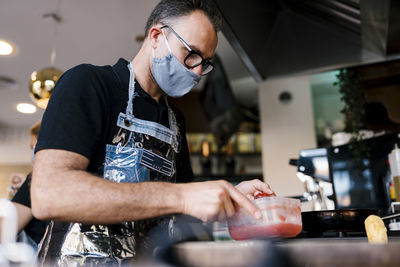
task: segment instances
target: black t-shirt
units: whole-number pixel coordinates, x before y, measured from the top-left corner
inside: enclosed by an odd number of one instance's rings
[[[45,232],[47,225],[48,221],[40,221],[33,217],[33,218],[23,230],[24,230],[29,237],[37,243],[39,243],[41,240]],[[12,202],[21,204],[31,209],[30,189],[31,177],[31,173],[29,173],[26,179],[19,189],[15,195],[12,200]]]
[[[86,171],[102,176],[102,168],[104,160],[106,144],[110,144],[117,130],[116,122],[120,112],[125,112],[128,99],[128,90],[130,73],[127,66],[129,62],[122,58],[113,66],[96,66],[88,64],[79,65],[65,72],[57,83],[43,117],[35,152],[44,149],[60,149],[78,153],[89,159],[89,165]],[[137,81],[134,89],[137,94],[133,102],[133,112],[135,117],[145,120],[153,121],[169,127],[168,110],[164,101],[157,102],[142,89]],[[176,117],[181,138],[181,151],[176,155],[177,182],[187,182],[192,181],[193,177],[187,145],[185,123],[183,115],[175,106],[170,105]]]

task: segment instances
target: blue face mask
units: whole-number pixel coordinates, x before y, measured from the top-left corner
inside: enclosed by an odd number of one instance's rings
[[[191,71],[182,64],[172,53],[169,44],[164,34],[164,39],[166,44],[169,51],[168,55],[162,58],[156,58],[153,49],[153,75],[155,80],[160,87],[168,96],[173,97],[180,97],[188,93],[200,80],[201,76]]]

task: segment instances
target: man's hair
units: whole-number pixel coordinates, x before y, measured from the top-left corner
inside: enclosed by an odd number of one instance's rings
[[[31,126],[30,131],[30,135],[35,137],[37,138],[40,128],[41,124],[41,121],[40,121],[38,122],[37,122],[33,125]]]
[[[145,35],[147,38],[150,28],[158,23],[166,23],[171,19],[187,15],[197,10],[201,10],[206,14],[213,26],[217,33],[220,29],[222,24],[222,20],[221,15],[213,0],[161,0],[153,10],[147,21],[145,29]]]

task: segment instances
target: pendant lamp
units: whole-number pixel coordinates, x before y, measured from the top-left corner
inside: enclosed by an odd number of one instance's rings
[[[62,74],[62,71],[54,67],[54,64],[56,56],[56,40],[58,25],[61,21],[61,17],[57,14],[59,13],[60,0],[58,0],[57,3],[56,13],[48,13],[43,15],[43,18],[47,19],[51,19],[55,25],[54,29],[53,44],[51,56],[51,62],[50,66],[33,72],[30,76],[29,89],[30,95],[32,99],[36,104],[39,108],[46,109],[49,99],[56,83]]]

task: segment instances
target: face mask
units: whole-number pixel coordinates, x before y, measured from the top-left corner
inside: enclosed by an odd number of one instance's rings
[[[157,83],[160,87],[168,96],[175,97],[180,97],[184,95],[190,91],[200,80],[201,76],[191,71],[184,66],[172,53],[169,45],[164,34],[164,39],[166,44],[169,51],[168,55],[162,58],[156,58],[153,50],[153,75]]]

